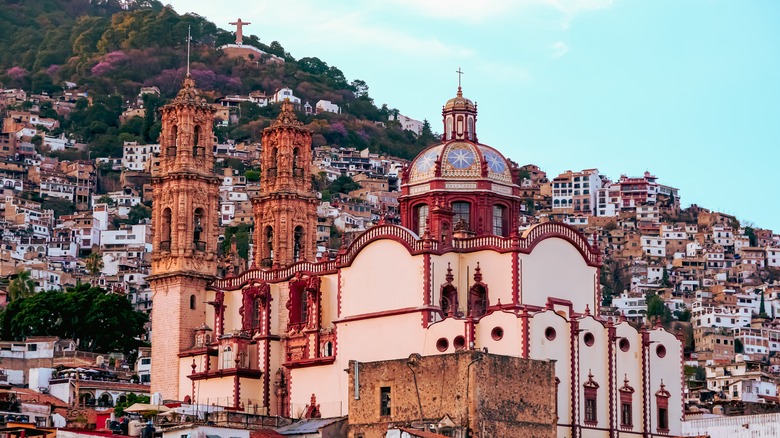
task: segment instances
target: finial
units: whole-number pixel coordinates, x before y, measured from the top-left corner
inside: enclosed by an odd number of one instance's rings
[[[190,54],[191,34],[191,27],[192,26],[188,25],[188,29],[187,48],[187,61],[186,74],[188,78],[190,75]]]
[[[447,273],[445,277],[446,281],[449,283],[450,283],[454,280],[454,276],[452,273],[452,269],[450,263],[451,262],[448,262]]]
[[[462,97],[461,81],[463,73],[464,72],[460,69],[462,68],[460,66],[456,72],[458,75],[458,89],[457,93],[458,97]]]

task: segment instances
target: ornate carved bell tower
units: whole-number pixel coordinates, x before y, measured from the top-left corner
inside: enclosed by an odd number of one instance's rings
[[[294,115],[292,104],[286,100],[282,105],[281,113],[271,126],[265,129],[262,136],[262,178],[260,195],[253,200],[255,230],[254,265],[263,268],[285,266],[298,261],[314,261],[316,250],[317,198],[312,189],[312,165],[311,134]]]
[[[153,244],[151,276],[147,277],[154,295],[154,308],[152,314],[152,360],[156,365],[151,384],[153,392],[159,392],[167,399],[180,399],[178,353],[193,346],[195,330],[204,322],[206,306],[205,287],[216,273],[217,266],[218,208],[218,189],[221,179],[213,173],[213,117],[215,110],[200,96],[193,79],[188,74],[178,94],[172,102],[162,108],[161,156],[159,174],[152,179],[153,197]]]

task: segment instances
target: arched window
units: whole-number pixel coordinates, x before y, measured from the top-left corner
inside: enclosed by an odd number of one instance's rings
[[[457,135],[460,139],[463,136],[465,128],[465,125],[463,116],[458,116],[457,119]]]
[[[453,121],[451,116],[448,116],[446,120],[446,131],[445,133],[446,139],[452,139],[453,137]]]
[[[222,351],[222,369],[227,369],[234,368],[235,364],[233,358],[233,352],[230,346],[225,346]]]
[[[299,156],[299,148],[294,148],[293,153],[293,159],[292,163],[293,169],[296,169],[300,167],[298,162]]]
[[[196,298],[194,294],[189,296],[189,306],[191,310],[197,309],[196,308]]]
[[[429,206],[426,204],[422,204],[415,207],[414,212],[414,222],[416,226],[415,232],[421,236],[424,232],[426,228],[429,212]]]
[[[176,154],[178,143],[178,125],[172,125],[170,132],[170,142],[168,146],[167,145],[167,150],[166,155],[172,157],[176,156]]]
[[[333,344],[331,341],[327,341],[323,346],[322,351],[322,356],[325,357],[329,357],[333,356]]]
[[[251,326],[252,329],[258,329],[260,326],[260,308],[261,300],[257,297],[252,300]]]
[[[203,232],[205,220],[205,211],[201,208],[197,208],[194,213],[193,220],[193,242],[197,251],[205,251],[205,242],[203,238]]]
[[[468,117],[468,139],[473,141],[475,139],[474,132],[474,118],[472,117]]]
[[[278,162],[277,164],[278,156],[278,148],[274,147],[272,150],[271,158],[273,167],[278,167]]]
[[[456,316],[458,311],[458,306],[457,289],[453,285],[449,284],[449,285],[443,287],[441,293],[440,305],[442,313],[444,317],[451,316]]]
[[[456,230],[463,228],[463,229],[470,230],[470,203],[462,201],[452,202],[452,207],[454,214],[453,219],[455,224]]]
[[[598,423],[597,406],[597,399],[599,384],[593,380],[593,375],[589,373],[589,379],[584,384],[584,421],[586,425],[594,426]]]
[[[203,155],[204,148],[200,145],[201,139],[201,127],[198,125],[196,125],[193,132],[193,156]]]
[[[273,262],[274,253],[273,252],[273,238],[274,240],[273,228],[270,226],[266,226],[264,233],[264,245],[265,247],[264,258],[262,261],[262,265],[268,267],[272,266]]]
[[[506,237],[507,228],[506,223],[506,207],[499,205],[493,205],[493,234],[498,236],[502,236]]]
[[[293,261],[297,261],[301,260],[301,256],[302,252],[304,232],[303,227],[297,226],[294,231],[293,256]]]
[[[487,291],[483,285],[479,284],[476,284],[471,287],[469,297],[469,315],[472,317],[479,317],[485,314],[487,309]]]
[[[160,228],[161,234],[160,238],[161,248],[164,251],[170,251],[171,245],[171,208],[165,208],[162,213],[162,221]]]
[[[308,319],[308,300],[305,281],[297,281],[290,284],[290,295],[289,316],[289,326],[304,326]]]

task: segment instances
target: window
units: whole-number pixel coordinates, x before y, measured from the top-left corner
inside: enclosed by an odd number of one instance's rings
[[[506,229],[505,222],[505,207],[500,205],[493,205],[493,234],[499,236],[505,236]]]
[[[415,217],[414,222],[416,225],[416,233],[421,236],[424,232],[427,226],[428,216],[429,212],[429,208],[427,204],[423,204],[415,207]]]
[[[150,365],[151,363],[151,358],[142,358],[141,361],[141,365]]]
[[[621,427],[633,427],[632,420],[632,403],[621,403]]]
[[[225,346],[223,350],[222,365],[222,369],[228,369],[236,367],[233,360],[233,354],[232,350],[230,346]]]
[[[297,226],[294,231],[293,257],[293,261],[297,262],[301,260],[301,252],[303,245],[303,238],[304,234],[303,227]]]
[[[37,344],[28,344],[27,346],[27,350],[31,352],[36,351],[37,351]]]
[[[658,411],[658,427],[659,431],[668,431],[669,427],[668,426],[668,412],[667,408],[659,408]]]
[[[452,204],[452,208],[454,213],[453,221],[454,219],[456,226],[456,230],[458,226],[457,224],[462,221],[462,226],[466,229],[470,229],[470,203],[466,202],[459,201]]]
[[[595,398],[585,398],[585,423],[597,423],[597,407]]]
[[[191,310],[197,309],[196,308],[196,299],[194,294],[192,295],[190,295],[189,302],[189,306]]]
[[[380,416],[391,416],[391,387],[380,387]]]

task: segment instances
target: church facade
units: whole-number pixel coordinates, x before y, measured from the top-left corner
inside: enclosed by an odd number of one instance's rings
[[[166,398],[202,404],[212,403],[247,412],[298,417],[316,410],[323,417],[346,415],[350,397],[348,369],[356,364],[405,358],[415,353],[428,356],[478,349],[500,355],[555,361],[559,437],[679,436],[683,412],[682,344],[674,335],[658,327],[635,328],[624,321],[607,321],[594,314],[600,303],[600,258],[598,250],[575,230],[561,223],[542,223],[520,231],[517,224],[520,207],[519,169],[496,149],[477,142],[477,106],[459,92],[443,106],[443,142],[421,152],[402,175],[401,225],[379,224],[360,235],[333,260],[314,261],[316,195],[311,190],[311,138],[286,102],[275,123],[263,132],[262,194],[254,200],[255,226],[252,269],[216,279],[216,187],[209,167],[194,150],[212,139],[207,111],[198,106],[199,97],[188,77],[179,98],[163,109],[163,151],[172,147],[177,153],[164,157],[162,175],[154,181],[154,254],[152,285],[154,292],[152,390]],[[511,382],[507,386],[522,387],[523,382]]]

